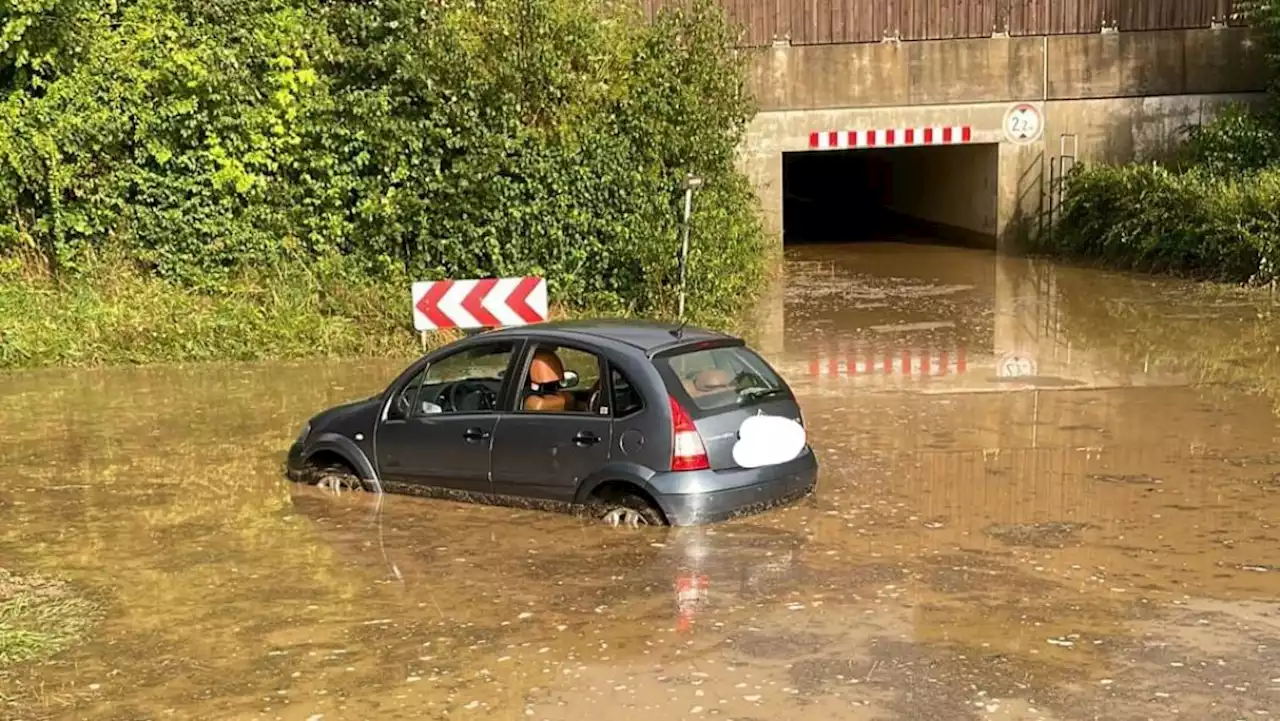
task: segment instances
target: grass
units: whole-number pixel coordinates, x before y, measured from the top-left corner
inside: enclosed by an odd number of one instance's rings
[[[100,609],[97,604],[78,595],[70,585],[63,581],[38,575],[17,575],[0,567],[0,669],[19,663],[43,659],[57,653],[83,638],[99,616]]]
[[[0,369],[11,370],[53,366],[82,367],[182,362],[280,360],[320,357],[406,357],[420,351],[419,338],[411,328],[408,283],[376,283],[357,277],[319,277],[305,272],[263,271],[245,274],[212,293],[198,293],[138,272],[125,263],[101,263],[59,282],[21,262],[0,260]],[[442,344],[457,336],[433,333],[432,344]]]
[[[62,279],[54,279],[34,261],[0,255],[0,371],[55,367],[75,368],[166,363],[281,360],[317,358],[409,358],[422,351],[419,335],[412,328],[408,279],[375,281],[349,270],[263,269],[243,273],[212,292],[200,293],[140,272],[126,261],[97,260]],[[734,331],[742,329],[741,320],[700,313],[693,308],[691,322]],[[570,310],[552,303],[551,319],[598,315],[590,309]],[[456,340],[461,333],[446,331],[428,334],[429,349]]]

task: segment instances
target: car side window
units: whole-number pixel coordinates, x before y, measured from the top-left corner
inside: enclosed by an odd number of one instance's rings
[[[607,415],[609,408],[602,391],[601,360],[597,355],[577,348],[539,342],[534,348],[519,388],[516,407],[523,412],[581,413],[595,415]]]
[[[408,383],[397,397],[396,412],[418,417],[441,414],[498,412],[505,373],[515,348],[514,343],[507,341],[468,348],[430,363],[418,377]]]
[[[393,400],[386,413],[387,420],[401,420],[407,418],[412,411],[427,373],[426,367],[416,373],[410,381],[397,391]]]
[[[644,405],[641,396],[624,374],[616,368],[611,368],[610,377],[612,388],[612,409],[614,417],[619,418],[626,417],[643,409]]]

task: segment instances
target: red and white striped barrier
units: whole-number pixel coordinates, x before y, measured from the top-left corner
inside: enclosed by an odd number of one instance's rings
[[[844,352],[838,351],[811,358],[809,366],[809,375],[815,377],[834,377],[886,375],[921,378],[942,377],[967,373],[967,359],[965,349],[960,347],[953,350],[910,350],[896,351],[868,350]]]
[[[423,331],[451,328],[468,329],[530,324],[545,321],[548,317],[548,299],[545,279],[538,277],[515,277],[417,282],[412,284],[413,318],[416,330]]]
[[[841,149],[946,145],[970,143],[973,135],[971,126],[924,126],[897,128],[811,132],[808,146],[812,149]]]

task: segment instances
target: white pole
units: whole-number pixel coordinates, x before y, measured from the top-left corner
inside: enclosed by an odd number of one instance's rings
[[[693,187],[687,185],[685,195],[684,214],[682,234],[682,244],[680,260],[679,277],[678,320],[684,321],[685,300],[686,272],[689,250],[689,233]]]

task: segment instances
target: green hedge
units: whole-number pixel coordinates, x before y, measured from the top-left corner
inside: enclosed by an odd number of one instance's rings
[[[1260,110],[1237,104],[1230,104],[1217,113],[1209,122],[1188,128],[1188,136],[1183,159],[1189,167],[1200,169],[1217,176],[1239,176],[1263,170],[1276,164],[1280,157],[1280,139],[1276,132],[1276,118],[1270,110]]]
[[[1043,240],[1048,250],[1071,257],[1097,259],[1119,268],[1172,273],[1228,282],[1268,282],[1275,279],[1280,255],[1280,170],[1267,170],[1233,176],[1218,176],[1199,168],[1180,173],[1158,165],[1081,166],[1066,177],[1061,214],[1053,234]]]
[[[760,280],[764,244],[754,196],[733,161],[752,108],[730,28],[714,0],[684,3],[647,23],[634,3],[579,0],[487,0],[477,3],[268,0],[23,0],[0,15],[0,257],[47,269],[58,283],[75,284],[118,258],[145,279],[161,279],[172,291],[231,301],[259,278],[346,274],[357,287],[381,282],[407,294],[406,279],[533,274],[548,276],[553,301],[572,311],[668,315],[674,305],[681,181],[691,171],[706,181],[695,207],[690,305],[697,319],[723,319],[740,309]]]
[[[1280,93],[1280,3],[1275,0],[1241,0],[1238,10],[1249,23],[1270,70],[1269,101],[1266,107],[1248,107],[1237,104],[1226,106],[1209,122],[1187,128],[1189,140],[1170,164],[1080,165],[1066,177],[1063,188],[1063,203],[1054,228],[1039,239],[1040,248],[1056,254],[1101,261],[1120,268],[1175,273],[1218,281],[1267,283],[1276,280],[1280,248],[1280,107],[1274,102]]]

